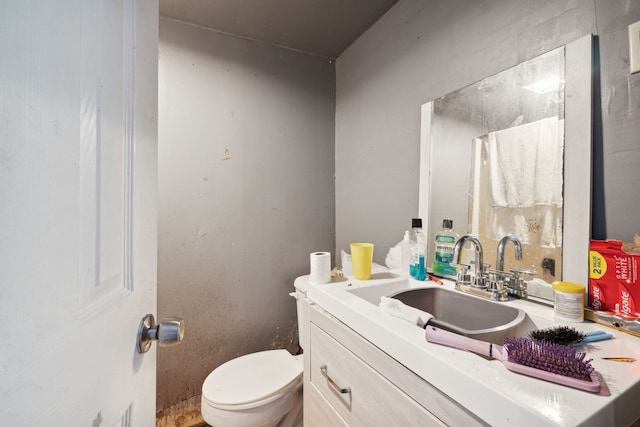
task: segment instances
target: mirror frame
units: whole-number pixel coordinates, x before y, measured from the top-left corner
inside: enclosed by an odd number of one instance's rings
[[[562,280],[582,284],[587,286],[589,282],[589,271],[588,258],[591,236],[592,143],[593,57],[593,35],[588,35],[565,45],[565,119],[563,207]],[[430,183],[431,169],[431,116],[434,102],[429,102],[421,106],[420,165],[419,188],[419,216],[429,224]]]

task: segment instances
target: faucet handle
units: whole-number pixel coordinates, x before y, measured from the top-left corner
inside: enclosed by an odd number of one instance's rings
[[[537,272],[534,270],[523,269],[517,268],[510,268],[511,273],[517,278],[521,275],[525,275],[536,276]]]
[[[465,264],[451,263],[449,264],[454,267],[459,268],[464,272],[468,271],[470,269],[470,265]]]
[[[482,271],[487,271],[491,266],[491,264],[487,263],[482,263]],[[474,265],[476,264],[475,261],[471,260],[470,263],[473,264],[474,268],[477,270],[478,270],[478,266]]]
[[[510,292],[514,295],[521,298],[526,298],[528,294],[527,285],[521,275],[527,275],[534,276],[538,273],[536,271],[524,269],[516,268],[512,268],[510,269],[513,274],[513,280],[511,286]]]
[[[491,294],[491,299],[498,301],[508,301],[508,290],[505,285],[503,278],[494,277],[494,280],[490,281],[488,288]]]
[[[466,264],[452,263],[450,263],[450,266],[454,267],[459,269],[458,273],[458,277],[464,276],[468,276],[469,275],[468,271],[470,270],[471,266]]]
[[[455,267],[460,269],[457,276],[457,283],[459,284],[466,285],[470,285],[472,282],[471,276],[468,272],[471,266],[464,264],[450,263],[451,266]]]
[[[514,274],[507,272],[499,270],[495,270],[491,269],[487,271],[490,275],[493,275],[497,277],[508,278],[513,278],[514,276]]]

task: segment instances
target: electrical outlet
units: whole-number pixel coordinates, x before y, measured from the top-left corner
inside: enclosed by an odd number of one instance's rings
[[[640,21],[634,23],[629,25],[628,30],[629,34],[630,64],[630,73],[640,72]]]

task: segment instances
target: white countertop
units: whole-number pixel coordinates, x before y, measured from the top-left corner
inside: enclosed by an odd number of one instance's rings
[[[332,283],[321,285],[307,284],[307,298],[321,307],[425,380],[492,426],[514,425],[527,426],[555,425],[560,426],[606,426],[629,425],[640,417],[640,338],[589,322],[567,324],[582,331],[605,330],[615,337],[611,340],[582,345],[578,350],[585,352],[599,375],[602,386],[600,393],[591,393],[517,374],[507,370],[500,361],[486,359],[473,353],[426,342],[422,328],[384,313],[374,301],[379,301],[378,292],[386,294],[411,287],[442,286],[453,289],[454,283],[446,280],[444,286],[429,282],[417,282],[396,271],[373,274],[371,280],[361,281],[350,278],[335,279]],[[552,308],[526,301],[515,300],[496,304],[508,304],[523,309],[540,329],[555,325]],[[628,363],[603,360],[603,357],[633,357],[636,362]],[[296,279],[296,285],[306,282],[308,275]]]

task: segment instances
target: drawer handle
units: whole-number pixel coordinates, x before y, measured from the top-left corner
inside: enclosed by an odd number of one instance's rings
[[[341,388],[328,374],[327,371],[327,366],[323,364],[320,368],[322,374],[327,380],[330,386],[337,392],[341,394],[348,394],[352,393],[350,387]]]

